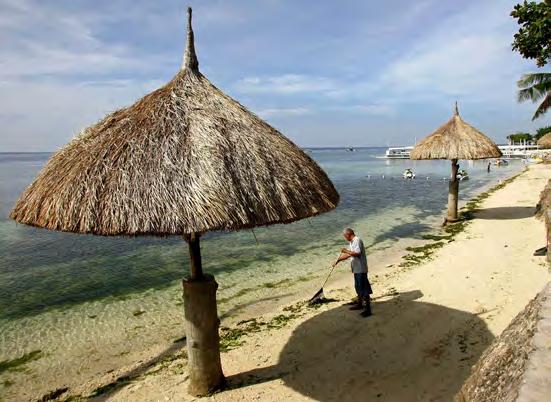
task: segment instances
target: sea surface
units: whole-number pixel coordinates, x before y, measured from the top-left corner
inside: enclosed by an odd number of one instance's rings
[[[49,370],[62,370],[66,361],[91,362],[89,354],[95,355],[98,361],[103,357],[120,353],[122,343],[127,354],[156,341],[161,332],[167,340],[181,332],[182,309],[180,281],[188,271],[187,246],[181,237],[160,238],[150,237],[120,238],[60,233],[20,225],[8,219],[9,212],[18,196],[30,183],[49,158],[48,153],[0,153],[0,361],[19,357],[40,349]],[[209,233],[202,240],[203,269],[215,275],[220,285],[218,297],[221,317],[233,316],[249,304],[286,295],[294,283],[311,279],[327,267],[340,247],[345,245],[340,234],[343,227],[352,226],[363,239],[369,253],[391,247],[398,239],[416,237],[432,228],[432,224],[446,206],[450,161],[383,160],[375,157],[384,154],[384,148],[360,148],[353,152],[340,149],[312,149],[306,150],[329,175],[341,196],[341,202],[336,210],[317,217],[290,224],[231,233]],[[487,162],[459,162],[469,172],[471,180],[460,183],[460,199],[467,199],[480,189],[494,184],[522,168],[522,161],[513,161],[506,167],[492,167],[491,174],[486,172]],[[404,180],[401,175],[405,168],[412,168],[418,176],[413,180]],[[29,371],[39,373],[41,369],[38,361]]]

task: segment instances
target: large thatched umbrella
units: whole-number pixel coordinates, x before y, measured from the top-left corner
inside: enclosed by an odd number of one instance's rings
[[[537,145],[541,148],[545,148],[546,149],[551,148],[551,133],[548,133],[543,136],[537,141]]]
[[[459,114],[458,108],[456,102],[453,116],[449,121],[417,144],[411,152],[410,159],[444,159],[451,160],[452,166],[451,179],[449,185],[448,210],[446,221],[452,222],[457,220],[458,196],[459,180],[457,179],[458,167],[459,169],[458,160],[471,160],[500,157],[502,153],[494,142],[475,128],[463,121]]]
[[[189,393],[202,395],[220,387],[224,381],[220,362],[216,291],[217,285],[212,276],[203,274],[199,240],[202,233],[213,230],[236,230],[280,223],[287,223],[332,210],[339,203],[339,195],[323,170],[308,156],[283,135],[215,87],[199,72],[189,8],[187,46],[182,67],[170,82],[139,100],[131,106],[114,112],[82,132],[66,146],[53,155],[35,180],[21,195],[9,216],[21,223],[61,231],[102,235],[182,235],[189,244],[191,276],[183,281],[187,344],[190,375]]]

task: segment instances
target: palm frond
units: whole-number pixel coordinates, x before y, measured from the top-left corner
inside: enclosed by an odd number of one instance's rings
[[[543,101],[538,107],[532,119],[533,120],[534,120],[544,115],[551,106],[551,91],[547,93],[547,95]]]
[[[517,81],[518,88],[524,88],[529,86],[536,85],[547,82],[548,84],[551,83],[551,73],[532,73],[528,74],[524,74],[521,79]]]
[[[544,96],[546,92],[542,92],[538,90],[538,88],[531,86],[532,87],[525,88],[518,91],[518,102],[523,102],[529,100],[535,103],[536,102]]]
[[[517,96],[519,102],[530,100],[535,103],[545,96],[551,89],[551,73],[535,73],[524,75],[517,83],[520,89]]]

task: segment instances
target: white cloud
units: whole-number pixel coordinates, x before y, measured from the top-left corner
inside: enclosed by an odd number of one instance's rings
[[[238,81],[235,86],[237,91],[245,93],[275,93],[282,94],[315,93],[319,92],[328,93],[337,89],[335,82],[325,77],[321,77],[293,74],[282,75],[269,77],[247,77]]]
[[[137,73],[150,71],[150,67],[138,57],[137,50],[126,45],[109,42],[97,36],[102,22],[98,16],[82,10],[69,11],[57,8],[56,4],[25,0],[0,0],[0,31],[1,35],[0,46],[0,124],[3,128],[0,138],[0,151],[49,151],[59,147],[79,131],[113,110],[129,104],[149,91],[163,85],[159,80],[143,81],[135,78]],[[157,56],[155,65],[160,62]]]
[[[503,100],[514,92],[514,82],[525,65],[516,54],[512,53],[510,46],[513,30],[505,2],[485,2],[473,4],[462,13],[451,16],[443,21],[419,40],[419,44],[402,57],[394,61],[378,79],[376,85],[380,91],[395,96],[409,95],[416,97],[407,101],[442,96],[453,96],[468,97],[489,100]]]
[[[260,117],[265,118],[283,117],[296,116],[301,116],[311,114],[312,110],[308,108],[302,107],[298,107],[296,108],[271,108],[260,110],[256,112]]]
[[[106,42],[98,38],[95,33],[102,21],[95,16],[89,16],[84,12],[77,14],[68,12],[43,3],[26,0],[0,0],[0,30],[2,37],[0,48],[2,55],[0,62],[0,80],[20,80],[50,75],[106,74],[118,71],[144,70],[149,67],[137,56],[132,48],[126,45]]]
[[[0,136],[0,152],[24,150],[29,151],[51,151],[66,143],[83,128],[102,118],[106,114],[118,108],[129,105],[158,85],[157,81],[142,83],[131,81],[112,81],[71,84],[54,81],[37,83],[33,82],[0,82],[0,126],[4,127]]]
[[[388,104],[366,104],[364,105],[356,105],[346,106],[339,109],[344,110],[349,110],[349,111],[362,113],[373,116],[389,116],[394,115],[395,109]]]

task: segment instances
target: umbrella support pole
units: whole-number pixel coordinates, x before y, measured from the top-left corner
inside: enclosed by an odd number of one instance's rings
[[[452,170],[451,179],[449,183],[448,208],[447,217],[445,223],[452,223],[458,220],[458,199],[459,181],[457,177],[459,166],[455,158],[452,162]]]
[[[202,272],[199,239],[198,233],[186,237],[190,251],[191,277],[183,280],[183,290],[185,325],[189,379],[188,393],[195,396],[205,396],[224,387],[225,381],[221,366],[219,328],[220,322],[217,313],[216,293],[218,286],[213,276]]]
[[[195,396],[204,396],[222,388],[224,384],[224,378],[221,365],[219,339],[219,319],[217,315],[216,292],[218,285],[212,275],[205,274],[200,280],[183,279],[183,290],[185,321],[185,327],[188,362],[189,382],[188,393]]]

